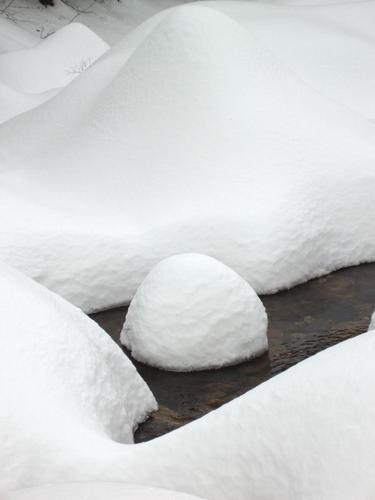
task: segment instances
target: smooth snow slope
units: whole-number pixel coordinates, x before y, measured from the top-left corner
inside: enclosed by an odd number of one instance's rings
[[[131,366],[101,331],[99,336],[90,321],[60,299],[19,275],[6,271],[2,273],[8,295],[4,293],[0,318],[2,322],[1,376],[0,475],[0,492],[51,483],[83,481],[120,481],[176,490],[214,500],[369,500],[375,496],[375,477],[371,472],[375,466],[375,395],[373,390],[375,345],[374,330],[342,343],[308,359],[208,415],[160,438],[140,445],[125,445],[114,442],[118,429],[122,389],[136,414],[153,406],[153,400]],[[129,394],[129,381],[139,387],[134,394]]]
[[[37,488],[28,488],[9,493],[2,496],[0,500],[195,500],[199,500],[198,497],[176,492],[136,485],[132,485],[121,483],[111,483],[101,482],[93,483],[72,483],[57,485],[50,485]]]
[[[212,2],[179,7],[163,13],[143,25],[47,103],[0,126],[0,257],[86,310],[101,309],[129,301],[151,267],[163,258],[176,253],[195,252],[215,256],[248,280],[257,293],[270,293],[341,267],[375,259],[375,235],[373,217],[375,209],[375,125],[363,115],[304,80],[253,32],[246,20],[253,11],[252,3],[240,2],[217,4]],[[345,49],[358,47],[358,33],[330,22],[333,8],[316,7],[318,21],[309,36],[313,45],[317,36],[323,48],[325,37],[337,35],[345,40]],[[355,4],[358,19],[367,20],[374,12],[374,3]],[[294,17],[285,7],[290,31],[299,29],[300,16]],[[351,72],[352,60],[342,53],[337,64]],[[347,92],[361,92],[354,78],[347,81]],[[275,15],[275,6],[269,5],[262,15],[266,21]],[[346,12],[347,6],[335,5],[337,19]]]
[[[32,47],[36,45],[40,41],[37,37],[14,24],[13,22],[2,17],[0,20],[0,54],[6,52],[15,50],[19,50]]]
[[[79,310],[62,299],[29,279],[1,264],[0,269],[0,435],[0,491],[28,485],[33,477],[43,477],[44,461],[52,464],[58,462],[63,469],[65,460],[74,460],[75,454],[87,446],[94,451],[96,446],[110,437],[117,441],[131,443],[133,439],[133,429],[157,407],[154,397],[129,360],[105,332]]]
[[[23,0],[0,0],[0,15],[7,15],[20,27],[33,33],[40,37],[45,37],[75,20],[82,23],[95,32],[109,44],[117,42],[138,25],[161,10],[181,4],[187,3],[187,0],[103,0],[99,1],[87,0],[70,0],[66,2],[54,0],[54,8],[45,8],[36,0],[27,0],[27,10]],[[25,31],[25,36],[29,35]]]
[[[63,87],[69,83],[104,53],[108,50],[108,45],[95,34],[86,27],[78,23],[73,23],[66,26],[56,33],[41,42],[34,47],[10,52],[0,55],[0,81],[17,91],[26,93],[37,94],[53,89]]]

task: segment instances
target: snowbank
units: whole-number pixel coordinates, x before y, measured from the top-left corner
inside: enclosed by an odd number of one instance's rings
[[[104,53],[108,50],[108,45],[95,34],[86,27],[78,23],[71,23],[49,37],[43,40],[35,46],[22,50],[11,51],[0,55],[0,81],[12,88],[20,92],[35,94],[62,87],[68,84]]]
[[[164,12],[131,34],[48,102],[0,126],[0,258],[4,260],[89,312],[128,302],[150,269],[159,261],[172,254],[192,252],[207,254],[225,263],[248,281],[257,293],[271,293],[342,267],[375,260],[375,232],[371,230],[375,208],[375,125],[341,96],[345,95],[372,95],[371,70],[367,62],[375,47],[370,36],[365,59],[355,58],[361,75],[368,70],[370,79],[362,78],[360,87],[356,78],[339,81],[345,91],[334,98],[298,74],[306,74],[300,54],[292,54],[290,38],[270,40],[273,16],[288,23],[288,34],[315,15],[317,19],[306,32],[306,45],[319,40],[319,55],[332,39],[345,41],[345,50],[329,62],[340,72],[354,73],[353,55],[361,44],[358,23],[361,18],[366,28],[375,8],[374,2],[343,5],[292,8],[271,5],[260,7],[252,2],[213,2],[183,6]],[[309,62],[307,48],[305,66],[328,80],[335,72]],[[268,35],[262,38],[249,20],[253,13],[258,25],[270,23]],[[275,44],[285,45],[285,61],[276,51]],[[353,18],[353,31],[348,26]]]
[[[150,391],[129,360],[105,332],[79,310],[67,303],[61,298],[13,270],[1,264],[0,269],[0,443],[0,491],[29,485],[31,479],[43,483],[44,469],[60,467],[62,477],[69,478],[63,473],[65,460],[75,460],[76,453],[88,448],[93,451],[100,442],[110,439],[129,443],[133,442],[133,430],[157,405]]]
[[[1,355],[1,402],[0,492],[51,483],[83,481],[120,481],[176,490],[211,500],[245,500],[249,498],[273,500],[353,500],[367,500],[375,495],[375,476],[369,473],[375,466],[375,398],[372,382],[375,376],[375,335],[370,332],[344,342],[308,359],[204,417],[162,437],[140,445],[125,445],[113,441],[120,424],[119,396],[124,393],[136,414],[142,407],[153,408],[153,400],[129,363],[125,361],[103,333],[97,336],[91,323],[76,310],[24,278],[16,285],[18,275],[1,273],[6,282],[8,295],[3,294],[0,331],[3,337]],[[130,381],[138,388],[131,396],[125,384]],[[91,333],[91,341],[84,345],[82,331]],[[14,318],[17,307],[17,330],[8,317]],[[44,317],[35,322],[36,311],[42,311]],[[97,352],[88,354],[88,348]]]
[[[207,256],[196,254],[183,254],[167,258],[154,267],[139,287],[130,305],[121,335],[121,342],[131,351],[134,358],[148,364],[170,370],[185,371],[215,368],[240,362],[263,353],[267,348],[267,316],[263,304],[248,283],[243,280],[239,275],[217,260]]]
[[[1,500],[105,500],[195,500],[199,500],[198,497],[193,497],[187,494],[136,485],[130,485],[122,483],[111,483],[100,482],[96,483],[72,483],[57,485],[50,485],[37,488],[28,488],[3,495]]]

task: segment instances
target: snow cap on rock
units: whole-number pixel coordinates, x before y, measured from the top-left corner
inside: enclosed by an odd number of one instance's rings
[[[234,271],[221,262],[209,256],[191,253],[176,255],[165,259],[155,266],[138,289],[130,306],[121,336],[121,342],[129,348],[136,359],[151,365],[170,370],[185,371],[214,368],[237,363],[261,354],[267,349],[267,317],[264,306],[250,285]]]

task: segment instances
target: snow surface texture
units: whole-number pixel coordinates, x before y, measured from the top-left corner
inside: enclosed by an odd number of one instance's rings
[[[63,472],[65,459],[74,461],[75,454],[85,448],[94,451],[97,444],[110,438],[129,443],[133,442],[133,429],[157,407],[154,397],[129,360],[104,331],[78,309],[38,284],[5,266],[0,264],[0,337],[1,341],[0,358],[0,490],[27,486],[32,478],[43,482],[44,468],[58,464],[61,469],[61,477],[67,478]]]
[[[127,404],[132,402],[135,413],[154,407],[154,401],[134,370],[109,339],[78,311],[57,297],[16,274],[4,270],[2,277],[6,288],[3,294],[0,331],[2,335],[0,405],[1,412],[0,439],[0,492],[51,483],[96,481],[129,482],[184,492],[211,500],[241,500],[256,499],[279,500],[367,500],[375,496],[375,476],[368,473],[375,468],[375,398],[372,382],[375,376],[375,335],[370,332],[349,340],[308,359],[208,415],[160,438],[140,445],[124,445],[113,440],[118,433],[120,420],[129,418],[119,405],[120,396],[126,394]],[[137,388],[129,394],[129,384]]]
[[[208,256],[196,254],[182,254],[165,259],[154,267],[139,287],[130,305],[121,335],[121,342],[131,351],[134,358],[148,364],[170,370],[185,371],[215,368],[240,362],[262,354],[267,348],[267,316],[264,306],[249,284],[235,272],[220,262]]]
[[[195,500],[200,500],[195,496],[193,497],[187,494],[153,488],[137,485],[130,485],[122,483],[111,483],[100,482],[96,483],[73,483],[43,486],[38,488],[29,488],[8,493],[2,496],[0,500]]]
[[[47,286],[88,312],[128,302],[150,269],[162,259],[173,254],[191,252],[211,255],[238,272],[259,293],[271,293],[342,267],[375,259],[375,231],[371,231],[375,206],[375,123],[368,120],[374,102],[373,93],[375,47],[373,24],[375,2],[299,7],[237,1],[187,5],[161,13],[137,29],[48,102],[0,126],[0,258]],[[318,65],[317,53],[326,63]]]

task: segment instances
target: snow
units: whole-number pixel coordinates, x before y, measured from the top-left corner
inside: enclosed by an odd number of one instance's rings
[[[43,8],[38,0],[28,0],[26,8],[24,0],[0,0],[0,14],[6,15],[19,26],[42,38],[46,37],[60,29],[73,21],[77,21],[85,25],[96,33],[107,42],[112,44],[120,40],[135,27],[162,9],[179,5],[187,2],[187,0],[103,0],[99,1],[87,0],[69,0],[69,3],[65,3],[60,0],[55,0],[53,8]]]
[[[142,486],[119,483],[112,483],[99,482],[95,483],[72,483],[57,485],[49,485],[37,488],[29,488],[9,493],[2,496],[2,500],[105,500],[195,500],[199,500],[197,496],[192,496],[181,493]]]
[[[374,123],[358,110],[360,105],[343,98],[349,95],[363,96],[372,108],[372,70],[366,62],[375,49],[369,33],[367,57],[356,59],[361,75],[368,71],[369,78],[341,80],[339,86],[345,89],[332,99],[328,88],[314,87],[311,73],[333,79],[335,71],[354,73],[352,55],[360,46],[358,22],[362,20],[366,37],[375,6],[374,2],[310,7],[263,5],[236,1],[191,4],[164,11],[137,29],[49,101],[1,125],[0,130],[0,258],[89,312],[129,302],[145,276],[156,263],[169,255],[192,252],[208,254],[229,266],[249,282],[257,293],[271,293],[345,266],[375,260],[375,233],[367,229],[373,226],[375,175],[373,166],[375,157]],[[325,74],[318,64],[304,64],[312,69],[305,81],[298,73],[308,73],[291,49],[291,33],[303,23],[310,23],[304,44],[307,59],[319,38],[319,54],[331,38],[344,41]],[[270,34],[281,19],[288,20],[288,33],[274,40]],[[269,27],[267,40],[255,31],[251,16]],[[285,45],[285,62],[277,53],[276,45]]]
[[[37,94],[64,86],[68,84],[97,59],[108,49],[108,45],[95,34],[86,27],[78,23],[73,23],[68,25],[36,45],[30,48],[8,52],[0,55],[0,81],[19,92]]]
[[[105,332],[79,310],[40,285],[1,264],[0,269],[0,336],[1,340],[0,361],[0,491],[27,486],[32,478],[42,482],[44,467],[60,467],[63,472],[65,459],[73,460],[77,452],[87,448],[93,451],[97,443],[110,438],[116,441],[133,443],[133,429],[157,407],[154,397],[129,360]]]
[[[160,438],[138,445],[124,445],[112,440],[98,415],[98,408],[105,409],[106,421],[119,420],[118,409],[111,400],[112,391],[100,384],[97,376],[107,372],[105,357],[87,356],[78,332],[93,326],[80,312],[26,279],[11,272],[7,288],[8,295],[3,295],[1,319],[7,312],[8,301],[13,317],[15,308],[14,293],[30,288],[17,310],[18,329],[9,328],[9,320],[0,330],[7,338],[2,343],[0,368],[5,366],[7,377],[2,377],[1,404],[0,490],[3,495],[9,490],[54,483],[71,482],[113,482],[134,483],[184,492],[211,500],[245,500],[249,498],[273,500],[341,500],[374,498],[375,478],[370,472],[375,467],[375,434],[374,430],[375,404],[372,382],[375,376],[375,337],[371,331],[339,344],[308,359],[198,420]],[[35,293],[39,300],[48,298],[50,307],[43,310],[43,319],[50,336],[64,329],[64,342],[49,343],[48,352],[27,327],[35,324],[36,332],[45,332],[42,321],[34,322],[35,312],[41,306],[30,298]],[[77,366],[84,363],[85,367],[80,373],[91,374],[90,388],[83,385],[82,378],[76,378]],[[50,321],[62,305],[74,318],[59,319],[57,323]],[[110,360],[113,367],[111,384],[121,387],[125,380],[115,382],[117,364]],[[101,331],[96,344],[109,343]],[[70,330],[79,317],[81,327]],[[66,370],[67,352],[70,360],[70,370]],[[96,409],[90,400],[95,393]],[[22,289],[15,276],[25,283]],[[54,363],[54,371],[44,369]],[[13,380],[11,388],[4,381]],[[32,363],[30,355],[31,346],[33,350]]]
[[[19,27],[9,20],[4,18],[0,18],[0,54],[4,52],[29,48],[36,45],[39,41],[37,37]]]
[[[121,335],[121,342],[131,351],[134,358],[147,364],[169,370],[186,371],[215,368],[237,363],[264,353],[267,348],[267,314],[261,301],[247,282],[236,273],[220,262],[208,256],[196,254],[183,254],[170,257],[157,264],[147,276],[138,289],[130,305]]]
[[[374,312],[371,318],[369,326],[368,331],[375,330],[375,312]]]

